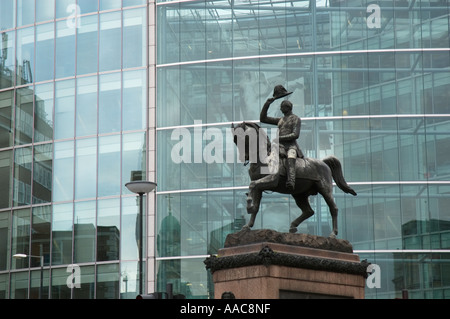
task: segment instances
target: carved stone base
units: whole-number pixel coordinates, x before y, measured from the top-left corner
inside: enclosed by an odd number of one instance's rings
[[[279,233],[269,230],[255,230],[236,233],[228,236],[224,249],[219,250],[217,257],[210,257],[205,260],[206,267],[212,272],[215,286],[215,298],[221,298],[224,293],[231,292],[238,299],[326,298],[364,298],[364,290],[368,264],[366,261],[360,262],[358,256],[354,254],[350,244],[346,241],[302,234],[287,234]]]

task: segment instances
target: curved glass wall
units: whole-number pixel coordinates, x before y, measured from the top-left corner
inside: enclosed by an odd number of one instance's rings
[[[144,0],[63,0],[1,0],[0,6],[0,178],[2,182],[0,186],[0,298],[39,298],[40,262],[38,258],[14,259],[12,255],[21,254],[44,257],[44,286],[42,298],[135,298],[137,289],[137,267],[138,263],[136,229],[137,203],[134,195],[123,186],[135,170],[145,175],[147,171],[147,82],[148,3]],[[71,273],[81,275],[81,282],[69,279]]]
[[[244,121],[258,121],[262,105],[271,96],[275,85],[281,84],[294,93],[289,98],[294,105],[294,112],[302,118],[302,129],[299,144],[307,157],[322,158],[334,154],[343,164],[345,177],[359,195],[353,198],[336,189],[334,194],[340,211],[339,219],[340,237],[349,240],[360,257],[381,266],[381,285],[366,287],[366,298],[398,298],[407,290],[409,298],[449,298],[450,215],[447,209],[450,187],[450,111],[448,103],[450,84],[449,6],[446,2],[429,0],[409,1],[324,0],[320,1],[160,1],[157,5],[158,31],[157,102],[158,176],[157,231],[158,289],[164,291],[167,282],[172,282],[176,291],[192,298],[209,298],[213,296],[211,279],[203,264],[204,259],[222,247],[227,234],[239,230],[248,218],[245,209],[245,195],[249,181],[246,167],[236,159],[236,151],[231,139],[230,124]],[[290,197],[277,194],[265,194],[255,227],[287,231],[289,223],[301,213]],[[299,232],[328,236],[330,230],[330,216],[324,200],[320,196],[310,198],[316,214],[301,225]],[[269,109],[273,116],[279,114],[278,104]]]

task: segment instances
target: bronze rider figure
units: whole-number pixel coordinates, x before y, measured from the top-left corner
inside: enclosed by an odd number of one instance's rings
[[[268,117],[267,112],[271,104],[276,100],[292,94],[292,92],[288,92],[283,86],[279,85],[274,88],[273,97],[267,100],[262,109],[260,116],[260,122],[268,124],[277,125],[278,129],[279,148],[280,158],[287,158],[287,176],[286,187],[289,191],[293,191],[295,187],[296,172],[295,168],[296,158],[305,158],[297,142],[300,135],[301,125],[301,119],[292,112],[293,105],[289,100],[284,100],[281,104],[280,109],[284,116],[283,118]]]

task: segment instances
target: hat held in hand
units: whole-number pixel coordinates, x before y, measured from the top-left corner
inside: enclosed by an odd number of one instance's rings
[[[273,98],[276,99],[282,98],[289,95],[293,93],[294,92],[289,92],[281,85],[277,85],[274,89]]]

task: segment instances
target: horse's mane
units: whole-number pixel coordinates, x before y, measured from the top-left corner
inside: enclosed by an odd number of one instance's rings
[[[269,138],[264,130],[261,130],[261,126],[256,123],[252,122],[243,122],[242,124],[245,126],[251,127],[255,129],[257,132],[257,134],[262,136],[262,138],[266,138],[267,142],[267,154],[270,154],[271,148],[271,143]]]

